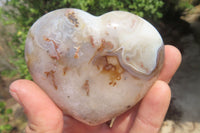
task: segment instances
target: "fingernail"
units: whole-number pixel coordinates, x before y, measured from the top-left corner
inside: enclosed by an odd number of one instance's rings
[[[11,89],[9,91],[13,98],[21,105],[22,105],[22,104],[16,92]]]

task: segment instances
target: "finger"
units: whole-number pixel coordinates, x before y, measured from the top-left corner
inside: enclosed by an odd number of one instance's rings
[[[24,80],[17,80],[10,85],[10,91],[11,95],[15,98],[15,100],[19,102],[23,107],[28,119],[28,125],[26,129],[26,132],[31,133],[29,132],[45,133],[43,132],[54,133],[58,133],[62,132],[63,122],[63,114],[44,92],[34,83],[32,81]]]
[[[164,81],[168,83],[169,83],[172,77],[175,73],[180,65],[182,59],[181,54],[179,50],[173,46],[169,45],[165,45],[165,58],[164,62],[163,67],[160,74],[159,79]]]
[[[134,120],[133,126],[130,131],[130,133],[157,133],[159,130],[164,118],[168,108],[170,101],[171,96],[171,92],[169,87],[166,82],[161,81],[157,81],[149,91],[142,101],[138,110],[137,116],[135,118],[135,122]]]
[[[69,116],[64,116],[64,123],[66,123],[64,126],[64,132],[62,133],[99,133],[99,131],[101,131],[103,127],[103,125],[94,126],[90,126],[83,123]]]
[[[129,131],[133,123],[133,121],[136,115],[138,107],[139,107],[139,104],[136,105],[131,109],[118,117],[116,119],[114,122],[113,127],[111,129],[113,132],[126,133]]]

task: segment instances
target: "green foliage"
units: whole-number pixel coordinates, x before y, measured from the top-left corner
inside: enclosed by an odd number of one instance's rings
[[[88,4],[90,8],[88,8],[88,12],[89,12],[96,15],[100,15],[106,12],[108,12],[114,10],[119,10],[128,11],[133,13],[142,17],[144,17],[147,19],[153,19],[155,20],[162,17],[162,13],[158,10],[163,6],[164,2],[163,4],[162,0],[108,0],[110,1],[103,0],[99,0],[97,1],[88,3]]]
[[[84,10],[94,15],[101,15],[104,13],[114,10],[122,10],[131,12],[136,14],[147,19],[156,20],[162,17],[162,12],[161,14],[160,9],[164,4],[162,0],[7,0],[6,4],[7,8],[0,9],[0,19],[6,24],[10,24],[14,23],[17,29],[16,33],[12,35],[12,41],[8,44],[14,52],[15,56],[10,59],[10,63],[11,63],[17,68],[11,71],[9,70],[3,72],[3,74],[10,75],[19,74],[21,78],[32,79],[28,71],[24,58],[24,49],[25,41],[28,30],[35,21],[44,14],[56,9],[63,8],[76,8]]]
[[[9,133],[11,131],[13,127],[9,124],[7,123],[11,120],[10,119],[12,113],[12,109],[7,109],[6,106],[5,102],[0,101],[0,124],[1,122],[0,127],[0,133]]]
[[[176,10],[182,10],[183,11],[187,9],[188,10],[192,9],[193,7],[191,0],[180,0],[178,1],[176,0],[173,2],[177,1],[177,5],[175,7]]]
[[[184,14],[182,13],[186,10],[189,10],[193,8],[193,0],[163,0],[165,4],[164,5],[164,9],[163,7],[162,12],[164,16],[164,17],[166,20],[173,19],[179,19],[180,16]]]

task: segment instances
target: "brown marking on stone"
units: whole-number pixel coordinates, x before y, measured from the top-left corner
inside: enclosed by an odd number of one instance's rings
[[[92,58],[89,60],[88,64],[89,64],[93,61],[95,60],[96,54],[97,56],[99,52],[103,52],[104,49],[110,50],[114,48],[112,47],[114,47],[112,43],[108,41],[105,41],[103,38],[101,41],[101,45],[100,46],[94,54]],[[98,66],[98,63],[94,63],[97,65]],[[96,68],[98,69],[100,67]],[[98,61],[97,60],[97,62],[98,62]]]
[[[91,36],[89,36],[90,40],[90,42],[93,48],[95,47],[94,40],[95,39]]]
[[[121,74],[125,71],[121,66],[120,64],[117,56],[102,56],[104,57],[99,57],[93,61],[94,65],[98,66],[100,69],[98,70],[101,70],[101,74],[105,74],[108,75],[110,80],[108,84],[114,86],[118,85],[117,84],[117,81],[121,80]]]
[[[117,85],[117,83],[118,82],[113,81],[109,82],[109,85],[112,85],[113,87]]]
[[[43,36],[43,40],[48,42],[52,41],[50,39],[45,36]]]
[[[113,87],[116,86],[117,83],[115,81],[113,84]]]
[[[93,57],[92,55],[92,57],[89,61],[88,64],[90,64],[94,59],[96,54],[95,53]],[[99,68],[98,65],[97,68]]]
[[[108,63],[104,65],[102,72],[105,73],[106,73],[110,75],[110,79],[113,83],[113,85],[117,85],[115,84],[116,80],[121,80],[121,75],[124,71],[124,70],[121,66],[119,62],[117,57],[115,56],[107,56],[106,59],[106,63]],[[115,64],[112,64],[111,60],[114,60]],[[109,69],[105,69],[108,68],[105,66],[109,66]]]
[[[66,75],[66,73],[68,69],[68,67],[64,67],[63,70],[63,75]]]
[[[55,81],[55,76],[54,75],[56,71],[52,70],[51,71],[45,72],[43,72],[47,75],[45,76],[48,77],[50,76],[52,78],[52,82],[55,89],[57,90],[58,88]]]
[[[96,50],[99,52],[101,52],[105,49],[109,50],[113,49],[114,46],[113,45],[110,41],[106,41],[103,39],[102,38],[101,43],[100,47]]]
[[[76,50],[74,57],[76,59],[80,58],[79,57],[79,54],[78,54],[80,50],[80,45]]]
[[[48,42],[52,42],[53,43],[56,54],[56,56],[51,55],[49,56],[53,59],[59,60],[60,58],[60,53],[58,51],[58,46],[55,41],[50,39],[45,36],[43,36],[43,40]]]
[[[115,79],[117,80],[121,80],[121,75],[120,75]]]
[[[114,45],[113,47],[113,44],[109,41],[102,40],[102,43],[106,49],[110,50],[113,49]]]
[[[101,45],[97,50],[98,52],[102,52],[104,49],[104,47],[101,43]]]
[[[57,60],[58,60],[58,57],[56,56],[50,55],[51,58]]]
[[[67,16],[67,17],[71,23],[72,23],[76,26],[74,27],[79,27],[79,23],[77,17],[75,16],[75,12],[74,11],[70,11],[66,13],[65,16]]]
[[[106,64],[103,69],[105,69],[107,71],[115,71],[116,69],[116,67],[114,65],[110,64]]]
[[[86,92],[87,96],[89,96],[89,80],[86,80],[82,87]]]

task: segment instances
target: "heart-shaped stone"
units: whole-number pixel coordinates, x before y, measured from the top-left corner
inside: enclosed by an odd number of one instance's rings
[[[26,41],[25,52],[26,61],[30,72],[34,80],[65,113],[89,125],[96,125],[107,121],[121,114],[131,108],[141,99],[156,80],[163,64],[164,56],[164,50],[162,38],[155,28],[149,23],[143,19],[133,14],[122,11],[114,11],[98,17],[89,14],[83,11],[76,9],[61,9],[49,13],[40,18],[31,28]]]

